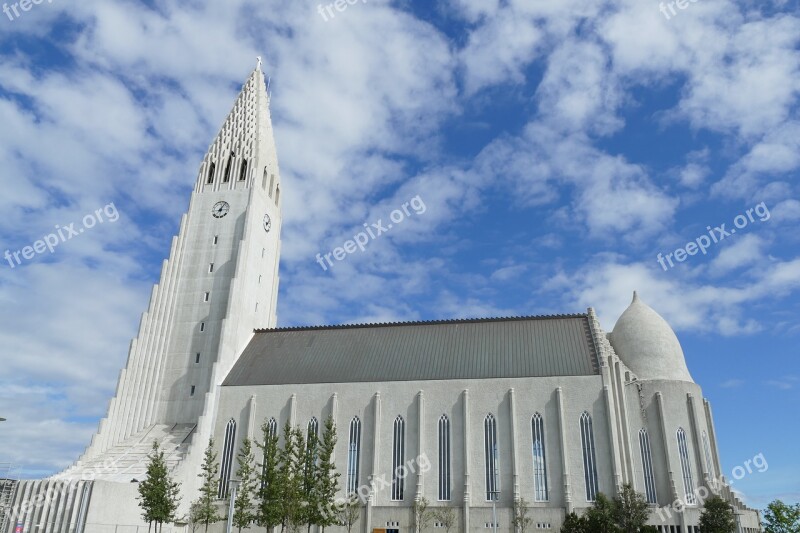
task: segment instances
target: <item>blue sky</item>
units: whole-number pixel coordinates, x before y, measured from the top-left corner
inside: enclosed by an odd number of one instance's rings
[[[773,498],[800,501],[797,413],[800,398],[798,222],[800,218],[800,9],[795,1],[698,0],[667,18],[654,0],[359,1],[325,21],[316,3],[233,0],[222,2],[55,0],[14,16],[0,14],[0,252],[19,250],[53,231],[113,203],[120,219],[109,220],[20,265],[0,264],[0,417],[0,461],[18,462],[27,476],[48,475],[70,464],[88,443],[106,406],[192,189],[201,158],[260,54],[271,81],[272,107],[283,182],[284,214],[279,324],[290,325],[583,312],[594,306],[608,332],[635,290],[673,325],[684,347],[690,371],[712,403],[726,473],[762,452],[770,466],[735,483],[750,504],[761,507]],[[427,208],[324,272],[314,255],[328,251],[417,195]],[[655,258],[675,251],[760,204],[770,213],[665,271]]]

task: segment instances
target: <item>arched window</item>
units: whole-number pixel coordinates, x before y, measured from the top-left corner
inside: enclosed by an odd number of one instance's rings
[[[543,420],[541,414],[537,412],[533,416],[531,420],[533,468],[534,476],[534,501],[548,501],[547,474],[545,444],[543,425]]]
[[[451,498],[451,456],[450,433],[450,422],[448,416],[444,414],[440,417],[438,424],[439,480],[439,490],[438,497],[439,501],[449,501]]]
[[[492,414],[488,414],[485,419],[484,424],[484,441],[485,463],[485,474],[486,500],[493,500],[497,498],[500,488],[500,482],[498,462],[499,457],[496,421]]]
[[[308,424],[307,437],[307,441],[310,440],[312,434],[317,438],[319,434],[319,426],[318,421],[316,417],[312,417]]]
[[[689,457],[688,447],[686,439],[686,434],[683,428],[679,428],[677,432],[677,440],[683,478],[686,499],[686,503],[690,505],[695,505],[696,501],[694,491],[693,477]]]
[[[360,419],[356,416],[351,420],[349,430],[348,462],[347,481],[347,494],[352,495],[358,490],[360,457],[360,446],[361,428]]]
[[[713,478],[717,477],[716,476],[711,450],[709,439],[707,433],[703,430],[702,435],[705,457],[707,473]]]
[[[580,418],[580,423],[582,446],[584,469],[586,496],[586,500],[590,502],[595,501],[598,490],[598,483],[596,465],[595,447],[594,443],[592,419],[588,412],[584,412]]]
[[[402,501],[404,498],[404,480],[406,472],[404,467],[405,447],[405,426],[404,419],[398,415],[394,422],[392,464],[392,490],[391,499],[394,501]]]
[[[218,498],[222,499],[228,497],[229,485],[233,461],[236,433],[236,423],[234,419],[230,419],[226,426],[224,442],[222,452],[222,456],[218,492]]]
[[[248,167],[248,160],[244,159],[240,170],[239,181],[243,181],[246,179]]]
[[[267,423],[267,433],[266,437],[270,439],[275,439],[278,434],[278,425],[276,419],[272,416]],[[266,473],[268,465],[265,457],[261,464],[262,468],[262,473],[261,480],[262,478],[261,486],[262,490],[266,485]],[[264,446],[266,446],[268,442],[264,442]]]
[[[228,183],[230,180],[230,175],[232,167],[232,165],[234,157],[234,153],[232,151],[227,162],[225,172],[223,178],[223,183]]]
[[[207,184],[212,184],[214,180],[215,167],[215,163],[211,162],[209,166],[209,169],[207,179]]]
[[[643,467],[644,478],[646,493],[646,499],[648,503],[657,503],[657,496],[654,475],[649,437],[647,430],[643,427],[639,433],[639,437],[640,449]]]

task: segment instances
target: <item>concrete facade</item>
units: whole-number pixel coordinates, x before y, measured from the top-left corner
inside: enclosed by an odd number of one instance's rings
[[[260,425],[269,418],[305,428],[312,416],[321,422],[333,415],[340,436],[335,455],[342,498],[348,470],[348,427],[354,416],[362,422],[358,481],[366,501],[356,531],[366,533],[378,528],[409,532],[413,500],[425,497],[435,506],[452,506],[458,517],[457,531],[486,531],[492,524],[492,506],[487,494],[484,424],[489,414],[496,421],[499,476],[498,531],[510,532],[513,503],[521,497],[529,501],[534,530],[559,530],[566,513],[587,509],[586,435],[581,432],[581,417],[591,417],[598,490],[613,497],[625,482],[647,493],[639,432],[646,430],[652,459],[653,509],[666,507],[699,488],[724,496],[737,510],[739,533],[760,531],[758,513],[745,507],[728,488],[711,482],[722,472],[710,406],[689,374],[677,336],[656,312],[636,297],[611,334],[602,331],[593,310],[557,320],[580,320],[578,342],[571,338],[561,346],[582,370],[540,375],[493,375],[487,363],[485,375],[448,379],[401,379],[398,369],[372,381],[225,384],[226,376],[234,375],[258,336],[275,335],[281,220],[280,179],[264,78],[258,63],[200,165],[194,192],[135,338],[106,417],[82,457],[66,471],[48,480],[19,482],[5,533],[10,533],[19,522],[24,533],[137,533],[145,529],[135,497],[152,441],[161,442],[172,476],[182,484],[182,515],[196,496],[202,454],[211,436],[221,457],[229,421],[237,425],[233,456],[245,437],[260,438]],[[398,416],[405,422],[405,461],[415,468],[405,479],[404,498],[395,501],[382,479],[392,483],[393,425]],[[532,416],[541,414],[544,434],[547,497],[537,501],[534,480]],[[700,507],[688,504],[684,509],[654,516],[651,522],[668,532],[696,533]],[[450,422],[450,500],[439,501],[439,419],[445,414]],[[514,356],[536,363],[544,349],[519,341]],[[413,335],[423,324],[370,326],[391,329],[398,339]],[[464,340],[464,328],[456,322],[439,324],[450,339]],[[551,353],[549,364],[519,368],[556,368],[562,360]],[[504,366],[504,352],[491,353],[493,364]],[[685,436],[686,458],[683,462],[678,433]],[[348,374],[343,362],[335,375]]]

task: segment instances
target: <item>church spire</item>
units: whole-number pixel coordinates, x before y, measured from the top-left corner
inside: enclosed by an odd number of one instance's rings
[[[243,86],[233,106],[203,159],[197,181],[196,192],[228,190],[251,187],[255,180],[261,177],[260,171],[266,175],[277,174],[277,159],[269,108],[269,96],[267,92],[261,57],[258,56],[256,66]]]

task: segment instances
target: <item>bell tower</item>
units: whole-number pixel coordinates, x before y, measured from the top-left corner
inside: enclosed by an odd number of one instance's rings
[[[116,394],[86,453],[72,469],[127,441],[135,440],[157,426],[174,436],[174,440],[184,439],[176,433],[184,430],[186,442],[207,442],[210,422],[204,420],[206,415],[213,416],[217,388],[256,329],[276,326],[281,221],[281,183],[269,107],[269,99],[259,57],[258,65],[244,84],[232,108],[202,160],[186,214],[181,218],[179,234],[173,238],[169,258],[163,262],[159,283],[152,290],[149,306],[141,319],[138,336],[131,342],[127,364],[120,374]]]

